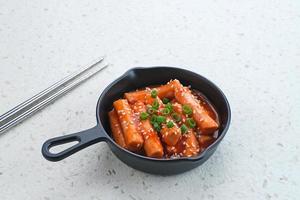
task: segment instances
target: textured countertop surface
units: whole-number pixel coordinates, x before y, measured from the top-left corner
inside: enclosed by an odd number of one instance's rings
[[[105,199],[178,199],[182,200],[197,199],[299,199],[300,191],[300,19],[300,2],[295,0],[279,1],[185,1],[120,1],[116,0],[104,1],[33,1],[0,0],[0,114],[35,94],[83,65],[100,56],[106,55],[106,61],[112,65],[107,69],[21,124],[0,137],[0,200],[33,200],[88,199],[92,200]],[[183,174],[165,177],[152,175],[137,171],[125,165],[114,156],[105,143],[99,143],[87,148],[60,162],[53,163],[44,159],[40,151],[42,143],[49,138],[75,132],[95,126],[95,105],[102,90],[111,82],[131,67],[157,65],[176,66],[192,70],[215,82],[224,92],[228,98],[232,111],[232,122],[228,133],[214,155],[202,166]]]

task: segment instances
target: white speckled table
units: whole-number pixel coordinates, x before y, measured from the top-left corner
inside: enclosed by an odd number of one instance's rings
[[[298,0],[274,1],[253,0],[249,1],[178,1],[137,1],[133,0],[87,1],[35,1],[0,0],[0,113],[4,112],[78,68],[78,66],[89,62],[98,56],[105,55],[111,67],[26,121],[0,137],[0,200],[20,199],[24,200],[97,199],[223,199],[299,199],[300,187],[300,55],[300,4]],[[232,110],[232,122],[229,132],[214,155],[201,167],[180,175],[165,177],[146,174],[127,167],[112,154],[105,143],[96,144],[60,162],[54,163],[45,160],[40,153],[42,143],[48,138],[89,128],[95,124],[95,104],[103,88],[129,68],[136,66],[152,66],[163,65],[177,66],[192,70],[205,76],[216,83],[226,94],[230,102]]]

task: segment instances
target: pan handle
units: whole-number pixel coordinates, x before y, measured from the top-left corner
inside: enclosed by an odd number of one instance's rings
[[[107,138],[103,133],[101,129],[97,126],[77,133],[53,138],[48,140],[43,144],[42,149],[42,154],[47,160],[52,161],[59,161],[75,153],[80,150],[98,142],[107,140]],[[78,143],[58,153],[51,153],[50,150],[52,147],[72,142],[74,142],[77,141]]]

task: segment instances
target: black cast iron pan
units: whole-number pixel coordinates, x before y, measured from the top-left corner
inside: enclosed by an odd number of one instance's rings
[[[231,115],[229,104],[224,94],[217,86],[207,79],[191,71],[173,67],[152,67],[150,68],[135,68],[131,69],[109,85],[106,88],[102,93],[97,103],[96,112],[97,125],[93,128],[76,133],[50,139],[45,142],[42,147],[42,154],[47,160],[54,161],[59,161],[86,147],[95,143],[103,141],[107,143],[114,154],[122,161],[126,164],[136,169],[146,172],[156,174],[164,174],[164,175],[181,173],[197,167],[203,163],[213,154],[224,137],[229,127]],[[178,79],[184,85],[190,85],[195,89],[203,93],[211,102],[219,115],[220,125],[219,135],[216,141],[212,144],[203,152],[196,157],[169,159],[162,159],[152,158],[136,154],[122,148],[116,144],[112,138],[107,114],[112,108],[112,103],[121,97],[126,92],[152,85],[164,84],[172,79]],[[49,151],[51,147],[75,141],[79,142],[71,147],[55,154]]]

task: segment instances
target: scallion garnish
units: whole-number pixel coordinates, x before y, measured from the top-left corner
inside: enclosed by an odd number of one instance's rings
[[[154,129],[159,132],[161,129],[161,125],[160,127],[159,123],[155,122],[153,124]]]
[[[150,119],[151,124],[153,124],[157,122],[157,115],[152,115]]]
[[[191,113],[193,112],[191,107],[187,105],[183,105],[182,110],[183,108],[183,113],[189,115],[193,114]]]
[[[196,126],[196,122],[191,118],[187,118],[186,120],[187,124],[190,128],[194,128]]]
[[[151,115],[155,113],[156,112],[152,107],[148,107],[147,109],[147,113]]]
[[[142,120],[146,120],[149,116],[149,114],[145,112],[142,112],[140,115],[140,119]]]
[[[173,107],[171,103],[169,101],[165,106],[165,108],[168,108],[171,112],[173,109]]]
[[[167,115],[171,113],[170,109],[169,108],[165,108],[161,111],[163,115]]]
[[[158,100],[156,99],[155,99],[152,104],[152,108],[155,110],[158,110],[159,106]]]
[[[162,116],[157,116],[156,121],[157,123],[162,124],[160,123],[165,123],[166,121],[166,117]]]
[[[152,98],[156,98],[157,96],[157,90],[153,89],[151,92],[151,96]]]
[[[164,104],[167,104],[170,100],[167,98],[163,98],[163,100],[162,100]]]
[[[188,128],[184,123],[180,128],[181,130],[182,135],[183,134],[187,133],[188,129]]]
[[[174,127],[174,123],[172,121],[168,121],[167,123],[167,127],[170,128]]]
[[[182,121],[181,120],[181,119],[180,115],[176,113],[172,113],[171,117],[172,115],[172,117],[175,121],[176,122]]]

